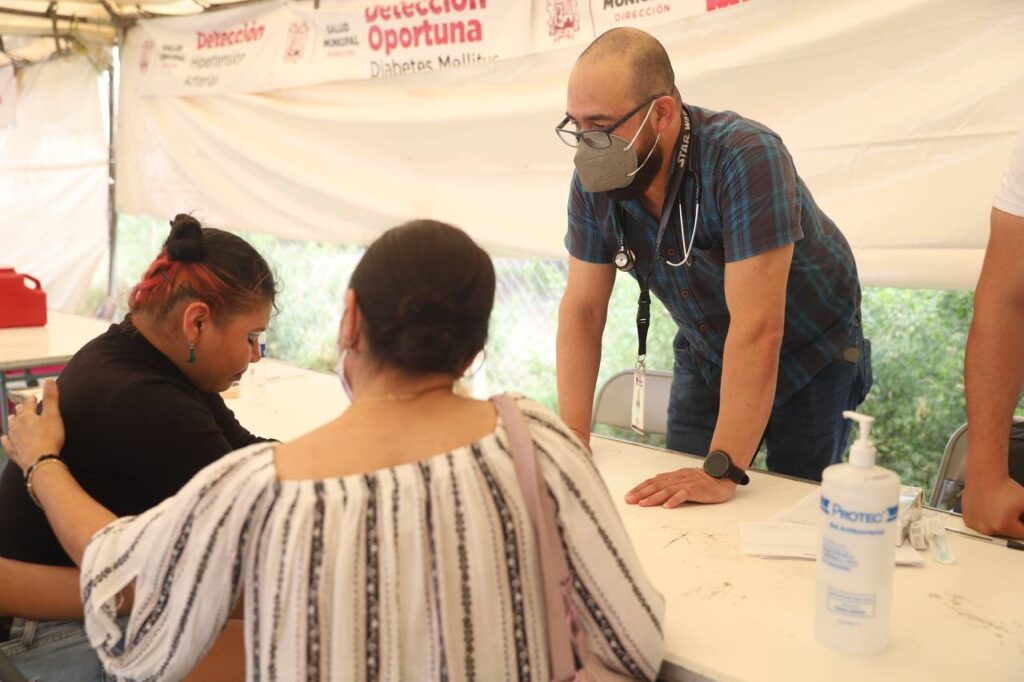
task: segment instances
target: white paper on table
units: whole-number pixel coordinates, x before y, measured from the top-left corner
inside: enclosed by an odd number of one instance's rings
[[[820,505],[820,490],[814,490],[789,508],[784,509],[769,517],[765,522],[776,522],[811,526],[816,530],[820,521],[821,510]]]
[[[773,515],[763,522],[739,522],[741,546],[744,553],[769,558],[785,558],[816,559],[819,551],[820,493],[814,490],[795,504]],[[923,556],[906,542],[896,548],[895,565],[910,566],[920,566],[925,563]]]
[[[765,521],[767,522],[739,522],[741,547],[744,553],[765,558],[792,558],[813,560],[817,558],[819,542],[817,527],[795,523]],[[895,564],[902,566],[922,566],[925,562],[923,556],[910,545],[905,543],[895,549]]]
[[[764,521],[766,522],[739,522],[741,547],[744,553],[765,557],[816,559],[818,551],[818,527],[782,522]]]

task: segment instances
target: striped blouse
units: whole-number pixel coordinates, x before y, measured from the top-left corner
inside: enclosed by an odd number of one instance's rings
[[[540,564],[529,517],[520,492],[501,419],[494,432],[471,444],[418,462],[326,480],[277,480],[272,444],[257,444],[228,455],[201,471],[175,496],[140,516],[119,519],[95,535],[83,558],[81,584],[87,634],[109,672],[132,680],[179,680],[192,668],[217,637],[239,596],[245,597],[246,680],[514,680],[549,680]],[[614,668],[639,678],[654,679],[663,657],[663,599],[646,578],[605,485],[587,453],[553,412],[518,396],[540,458],[542,474],[555,503],[574,578],[576,608],[586,624],[591,650]],[[115,618],[116,595],[135,579],[135,600],[128,622]]]

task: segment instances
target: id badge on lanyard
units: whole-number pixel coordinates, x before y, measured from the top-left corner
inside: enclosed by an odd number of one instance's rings
[[[637,325],[639,342],[637,359],[634,370],[633,394],[631,404],[631,428],[637,433],[643,435],[644,431],[645,374],[646,340],[650,319],[650,297],[647,278],[640,280],[641,292],[638,302]]]
[[[663,237],[672,214],[671,207],[674,206],[684,178],[691,136],[691,125],[689,115],[684,106],[681,110],[683,128],[681,142],[676,161],[678,166],[670,181],[671,186],[663,209],[654,247],[654,260],[646,276],[637,273],[637,280],[640,287],[637,316],[638,348],[637,360],[634,370],[634,381],[631,408],[631,428],[640,435],[644,434],[645,391],[646,370],[645,366],[647,334],[650,322],[650,282],[653,276]]]
[[[631,426],[632,430],[639,434],[644,435],[645,389],[645,361],[639,358],[635,366],[631,414]]]

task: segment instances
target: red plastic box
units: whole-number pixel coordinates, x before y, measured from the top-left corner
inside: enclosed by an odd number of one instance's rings
[[[26,274],[17,273],[13,268],[0,268],[0,328],[42,326],[47,323],[46,295],[39,280]]]

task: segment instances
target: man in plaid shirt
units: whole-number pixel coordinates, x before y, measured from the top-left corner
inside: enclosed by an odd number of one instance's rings
[[[728,501],[764,439],[769,470],[820,481],[822,469],[840,459],[847,446],[849,426],[841,411],[856,408],[871,387],[869,347],[860,330],[860,286],[853,256],[845,237],[815,203],[777,133],[732,112],[716,112],[682,103],[667,53],[655,38],[637,29],[620,28],[599,36],[578,59],[569,80],[567,116],[556,129],[561,139],[577,149],[568,209],[569,280],[560,308],[557,347],[558,392],[561,416],[587,444],[604,326],[616,268],[627,270],[665,305],[678,326],[667,433],[668,448],[700,455],[722,452],[707,460],[706,471],[688,468],[659,475],[634,487],[626,501],[646,506]],[[731,461],[726,474],[711,464]]]

